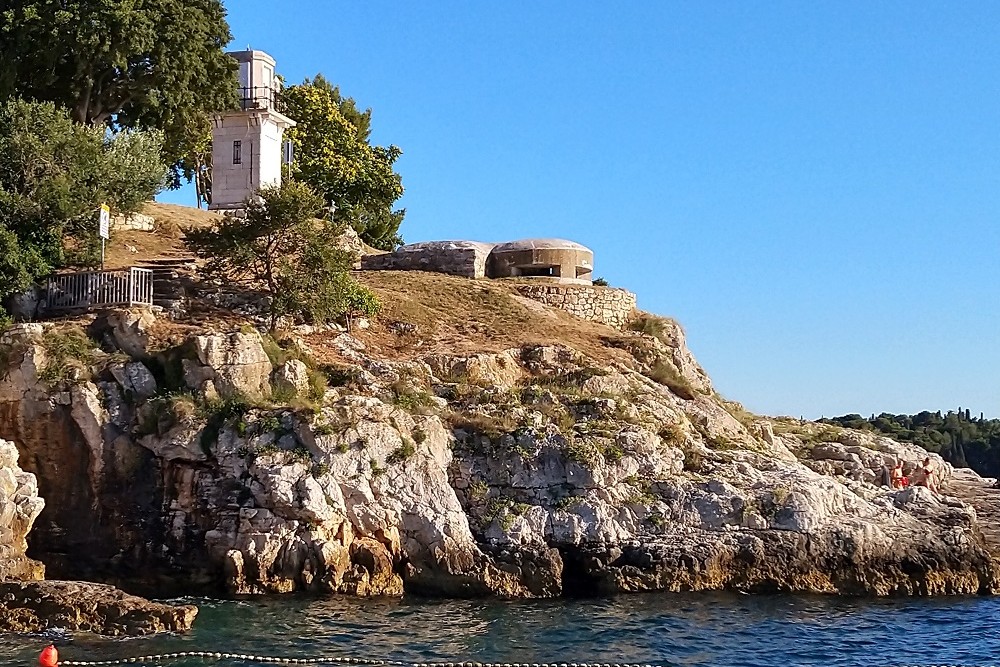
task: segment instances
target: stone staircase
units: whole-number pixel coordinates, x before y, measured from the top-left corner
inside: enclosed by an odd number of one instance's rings
[[[196,258],[192,255],[182,254],[171,254],[159,258],[147,260],[140,264],[136,264],[137,268],[150,269],[153,275],[153,305],[162,307],[167,313],[174,313],[184,309],[188,294],[187,287],[191,282],[197,266]]]

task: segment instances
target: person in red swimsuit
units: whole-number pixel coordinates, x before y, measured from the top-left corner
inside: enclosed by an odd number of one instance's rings
[[[892,489],[905,489],[909,484],[909,480],[903,473],[903,464],[901,460],[898,460],[890,472],[890,478]]]

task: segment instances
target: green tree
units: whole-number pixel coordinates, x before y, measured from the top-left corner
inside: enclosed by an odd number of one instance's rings
[[[192,125],[204,127],[206,113],[236,107],[237,65],[222,49],[232,39],[221,0],[131,0],[122,3],[103,0],[7,0],[0,11],[0,99],[14,95],[36,100],[51,101],[70,109],[72,119],[78,123],[123,128],[157,129],[165,133],[164,159],[173,166],[172,174],[175,184],[181,176],[191,177],[195,164],[190,157],[201,135],[189,131]]]
[[[392,169],[401,152],[394,144],[384,147],[373,145],[369,142],[371,110],[359,112],[353,99],[341,97],[340,90],[318,75],[313,79],[290,87],[282,93],[287,115],[298,123],[286,134],[294,146],[296,155],[292,170],[293,177],[309,184],[327,200],[336,205],[335,220],[351,225],[365,242],[376,248],[391,250],[403,243],[398,231],[405,214],[405,209],[394,210],[393,206],[403,193],[401,177]]]
[[[14,98],[0,105],[0,211],[0,300],[21,289],[56,268],[72,264],[94,264],[97,258],[97,213],[100,203],[108,203],[116,212],[131,213],[161,189],[165,181],[166,167],[159,159],[162,137],[158,132],[128,131],[109,133],[104,128],[83,126],[72,122],[67,112],[50,103],[28,102]]]
[[[275,327],[279,318],[286,315],[320,324],[345,315],[349,320],[358,310],[372,315],[379,307],[373,296],[348,275],[354,258],[330,242],[338,233],[338,224],[315,217],[324,206],[323,199],[303,182],[286,182],[282,187],[264,187],[247,203],[246,216],[226,218],[214,228],[188,232],[188,243],[197,254],[206,260],[203,272],[206,278],[240,283],[250,288],[262,290],[271,300],[271,328]]]

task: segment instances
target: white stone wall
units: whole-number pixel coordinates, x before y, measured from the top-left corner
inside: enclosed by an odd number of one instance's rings
[[[224,209],[241,208],[245,200],[257,189],[264,185],[281,185],[281,146],[284,128],[295,124],[276,112],[264,110],[260,111],[233,112],[216,116],[214,120],[213,135],[212,200],[211,209]],[[233,164],[235,140],[241,142],[241,164]]]
[[[563,310],[583,319],[602,323],[623,330],[632,319],[636,306],[636,295],[624,289],[594,286],[560,285],[537,285],[515,284],[515,289],[523,296]]]

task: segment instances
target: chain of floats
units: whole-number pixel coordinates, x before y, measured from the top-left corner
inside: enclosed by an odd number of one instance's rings
[[[238,660],[257,663],[311,665],[323,664],[362,665],[374,667],[663,667],[659,665],[631,663],[495,663],[466,661],[462,662],[412,662],[344,657],[296,658],[260,656],[247,654],[193,651],[152,655],[101,661],[82,661],[64,660],[59,662],[60,667],[97,667],[141,663],[150,663],[163,662],[187,658],[198,658],[214,660]]]
[[[80,661],[64,660],[57,663],[61,667],[96,667],[140,663],[154,663],[189,658],[199,658],[213,660],[239,660],[256,663],[313,665],[322,664],[336,664],[359,665],[375,667],[663,667],[659,665],[634,663],[496,663],[467,661],[461,662],[412,662],[344,657],[294,658],[260,656],[247,654],[194,651],[141,656],[102,661]],[[959,665],[929,665],[926,667],[964,667]],[[978,667],[1000,667],[996,665],[984,665]]]

